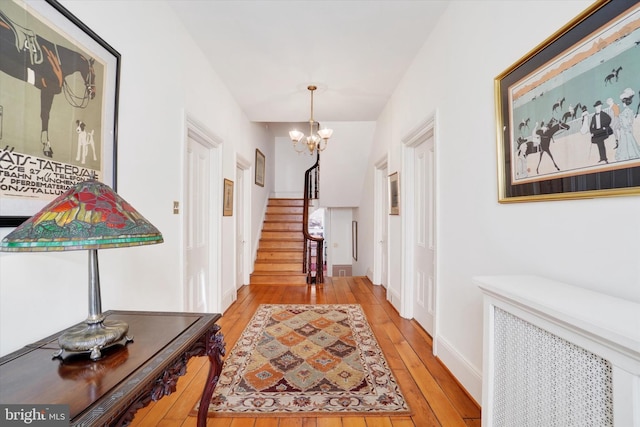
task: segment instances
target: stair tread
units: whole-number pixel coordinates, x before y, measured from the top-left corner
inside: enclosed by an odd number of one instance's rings
[[[301,263],[296,260],[276,259],[257,259],[256,264],[297,264]]]

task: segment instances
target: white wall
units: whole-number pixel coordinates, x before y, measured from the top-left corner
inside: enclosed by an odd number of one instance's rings
[[[282,198],[302,198],[304,191],[304,183],[305,171],[314,165],[316,161],[316,156],[309,154],[308,150],[299,153],[294,150],[291,140],[287,137],[275,137],[275,165],[276,170],[274,188],[274,196]],[[298,149],[302,148],[298,143]]]
[[[333,265],[352,265],[352,234],[351,230],[352,220],[352,209],[348,208],[331,208],[327,210],[328,227],[330,231],[330,235],[327,241],[328,271],[331,272]]]
[[[321,153],[320,171],[320,205],[326,207],[353,207],[359,205],[363,188],[368,155],[371,146],[376,125],[375,122],[322,122],[323,126],[335,130],[327,149]]]
[[[329,139],[327,147],[320,155],[320,206],[327,207],[353,207],[359,205],[364,182],[365,171],[376,125],[376,122],[323,122],[322,125],[334,130],[333,136]],[[291,141],[288,136],[275,136],[276,167],[277,171],[274,189],[276,197],[302,197],[304,182],[304,172],[315,163],[316,156],[310,156],[306,150],[299,154],[293,149]],[[303,126],[303,131],[309,133]]]
[[[437,110],[436,145],[438,168],[438,307],[435,343],[439,356],[477,401],[481,399],[482,339],[482,296],[470,278],[478,275],[515,274],[534,274],[638,302],[640,298],[640,200],[638,196],[574,201],[558,201],[501,205],[497,201],[496,144],[493,79],[500,73],[585,9],[590,1],[453,1],[399,85],[378,122],[364,188],[373,188],[373,164],[385,154],[389,154],[389,172],[399,171],[402,186],[401,138]],[[392,294],[401,290],[401,273],[394,265],[400,261],[401,217],[391,217],[389,233],[391,275],[389,289]],[[370,232],[362,231],[361,249],[371,252],[359,259],[356,272],[371,269],[373,244],[370,224]],[[369,223],[361,218],[373,209],[373,193],[368,189],[358,212],[361,226]]]
[[[103,310],[115,309],[183,311],[181,280],[182,236],[182,217],[172,213],[173,200],[183,201],[184,116],[189,114],[222,139],[223,177],[234,179],[236,152],[253,162],[255,147],[260,148],[267,158],[265,187],[252,186],[253,224],[261,220],[262,210],[274,181],[274,156],[272,139],[264,127],[249,122],[218,77],[210,64],[206,62],[164,2],[96,1],[62,1],[63,5],[122,54],[119,112],[117,189],[119,194],[163,232],[165,243],[153,246],[99,251]],[[0,253],[0,354],[5,354],[83,319],[87,316],[87,253],[80,251],[52,254]],[[222,259],[223,295],[234,286],[234,250],[224,250]],[[222,247],[234,248],[234,217],[223,217]],[[6,235],[11,229],[1,228],[0,237]],[[254,227],[252,234],[259,232],[260,227]]]

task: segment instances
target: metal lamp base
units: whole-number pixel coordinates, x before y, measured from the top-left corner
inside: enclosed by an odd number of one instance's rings
[[[101,350],[109,346],[117,343],[124,339],[128,342],[133,341],[133,338],[126,335],[128,331],[128,323],[116,320],[102,321],[92,323],[86,323],[72,328],[68,330],[58,338],[60,349],[52,357],[61,357],[64,351],[73,352],[91,352],[90,357],[93,361],[101,358]]]

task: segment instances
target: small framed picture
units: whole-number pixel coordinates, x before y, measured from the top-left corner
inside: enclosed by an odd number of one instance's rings
[[[352,221],[352,255],[353,259],[357,261],[358,257],[358,225],[356,220]]]
[[[388,189],[389,193],[389,215],[399,215],[400,197],[399,179],[398,172],[393,172],[389,177]]]
[[[255,184],[264,187],[265,179],[265,155],[258,149],[256,149],[255,158]]]
[[[233,204],[234,182],[224,178],[223,204],[223,216],[233,216]]]

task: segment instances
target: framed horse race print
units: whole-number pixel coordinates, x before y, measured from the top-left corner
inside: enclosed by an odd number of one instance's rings
[[[0,118],[0,226],[11,227],[18,225],[75,184],[92,177],[116,189],[116,147],[118,92],[120,54],[56,1],[2,0],[0,4]]]
[[[624,196],[640,194],[640,52],[640,4],[635,0],[598,0],[581,14],[505,71],[495,79],[499,196],[500,203],[546,200],[588,198],[607,196]]]

